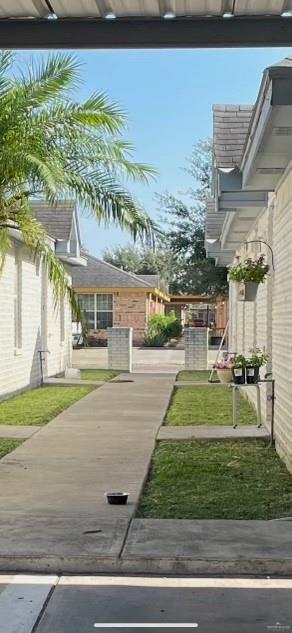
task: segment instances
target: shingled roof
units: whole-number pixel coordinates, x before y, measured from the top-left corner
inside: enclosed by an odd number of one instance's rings
[[[73,271],[72,280],[73,278],[73,287],[78,288],[146,288],[157,287],[156,284],[150,283],[144,280],[144,278],[122,270],[106,262],[86,253],[83,253],[87,260],[87,266],[82,269],[77,269]]]
[[[238,167],[240,164],[254,108],[252,105],[213,105],[213,124],[214,152],[215,166],[218,168],[231,168]]]
[[[36,218],[44,227],[49,236],[55,239],[69,241],[72,227],[73,216],[75,211],[75,203],[71,200],[62,200],[58,201],[53,205],[46,201],[42,200],[29,201],[34,213]]]

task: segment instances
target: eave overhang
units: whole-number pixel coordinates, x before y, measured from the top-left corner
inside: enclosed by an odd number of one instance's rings
[[[291,158],[292,126],[292,66],[272,66],[265,71],[254,111],[241,165],[243,189],[274,191]]]
[[[207,257],[213,258],[219,266],[219,259],[220,257],[223,262],[223,255],[226,263],[230,263],[233,259],[234,255],[234,251],[223,252],[221,242],[221,234],[225,219],[225,214],[216,212],[215,207],[215,199],[208,199],[206,206],[206,214],[205,237],[205,248]],[[223,267],[225,263],[220,263]]]
[[[213,257],[218,265],[228,265],[232,262],[237,250],[246,237],[261,210],[267,207],[268,203],[268,192],[260,190],[244,190],[242,187],[242,174],[238,168],[232,169],[217,169],[215,173],[215,198],[213,215],[207,212],[206,233],[206,249],[210,257]],[[210,245],[207,242],[211,232],[208,227],[211,222],[211,227],[216,227],[211,235],[211,239],[217,237],[216,242]]]
[[[62,262],[72,266],[83,266],[81,267],[87,266],[87,259],[84,257],[80,256],[76,256],[68,254],[58,254],[58,260],[59,258]]]

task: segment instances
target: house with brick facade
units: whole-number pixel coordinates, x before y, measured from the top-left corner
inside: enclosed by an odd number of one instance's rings
[[[0,274],[0,398],[26,388],[39,385],[41,381],[41,368],[40,357],[42,351],[44,377],[62,373],[71,365],[72,347],[72,324],[71,309],[67,296],[62,297],[56,303],[53,287],[48,278],[46,266],[38,259],[34,259],[23,242],[21,232],[17,230],[11,230],[11,247],[7,255],[3,269]],[[45,201],[31,202],[36,217],[46,229],[48,243],[65,267],[69,278],[74,267],[85,266],[86,262],[80,252],[80,239],[77,214],[74,203],[62,200],[52,207]]]
[[[250,348],[259,347],[269,355],[269,362],[263,373],[271,373],[275,381],[274,433],[276,449],[292,471],[292,340],[291,335],[292,313],[292,58],[287,58],[265,69],[255,105],[226,105],[214,106],[214,198],[207,203],[206,248],[209,255],[215,258],[219,265],[227,265],[264,254],[270,270],[265,282],[260,284],[254,301],[241,300],[237,282],[230,282],[229,303],[229,348],[232,352],[248,355]],[[272,425],[271,383],[262,383],[260,387],[262,415],[268,428]],[[245,392],[251,400],[255,400],[255,389],[249,387]]]
[[[133,328],[133,341],[136,346],[142,343],[149,315],[154,314],[164,314],[165,302],[169,300],[167,288],[158,275],[136,275],[120,269],[89,254],[85,254],[87,261],[86,268],[75,269],[72,276],[74,290],[78,294],[80,303],[84,311],[91,341],[101,344],[107,340],[107,328],[115,326]]]

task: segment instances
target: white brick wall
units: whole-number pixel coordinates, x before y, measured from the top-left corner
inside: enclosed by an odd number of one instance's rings
[[[247,240],[262,238],[273,247],[275,271],[270,274],[264,284],[259,286],[256,303],[237,302],[234,288],[230,288],[230,348],[234,351],[247,353],[250,344],[260,347],[269,354],[271,359],[264,371],[272,371],[276,389],[275,414],[275,431],[276,447],[279,453],[285,460],[288,466],[292,471],[292,329],[292,164],[291,164],[270,201],[269,209],[263,212],[248,235]],[[262,413],[268,427],[270,424],[271,404],[266,400],[271,391],[271,387],[262,385],[261,390]],[[259,253],[259,249],[267,254],[267,258],[271,264],[270,251],[263,246],[254,245],[249,247],[249,252]],[[249,398],[255,403],[255,395],[250,388]],[[246,252],[242,248],[242,256]]]
[[[292,329],[292,172],[290,167],[276,191],[273,218],[273,245],[275,264],[273,295],[273,325],[272,348],[273,372],[276,383],[275,424],[276,445],[279,453],[283,455],[288,465],[292,470],[292,337],[291,333]]]
[[[117,369],[132,372],[132,347],[133,329],[128,327],[113,327],[107,329],[108,335],[108,369]]]
[[[61,344],[60,308],[54,307],[53,290],[49,286],[47,296],[47,316],[48,330],[47,342],[42,339],[42,323],[41,314],[42,284],[43,278],[41,265],[36,265],[25,248],[16,246],[12,248],[7,257],[3,270],[0,275],[0,396],[4,396],[32,385],[40,384],[40,367],[38,350],[42,349],[45,345],[50,352],[46,365],[45,371],[48,376],[64,371],[71,360],[71,311],[66,298],[65,300],[65,339]],[[15,351],[14,317],[15,259],[16,247],[22,263],[21,269],[22,287],[22,345],[21,350]]]
[[[185,369],[192,370],[206,370],[208,367],[208,328],[186,328],[184,334],[185,358]]]

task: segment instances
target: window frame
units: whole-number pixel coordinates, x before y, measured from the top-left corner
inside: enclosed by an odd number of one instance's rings
[[[93,309],[86,309],[82,308],[83,312],[87,313],[88,312],[93,312],[94,318],[94,327],[88,329],[93,329],[94,331],[101,330],[106,330],[110,327],[113,327],[110,325],[105,328],[98,327],[97,323],[98,319],[98,313],[107,313],[112,315],[112,323],[113,325],[114,306],[114,297],[113,293],[80,293],[79,297],[89,297],[94,296],[94,304]],[[97,297],[105,297],[111,297],[111,309],[97,309]]]

